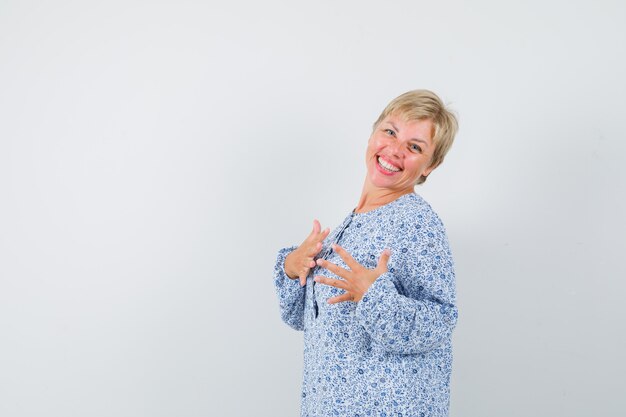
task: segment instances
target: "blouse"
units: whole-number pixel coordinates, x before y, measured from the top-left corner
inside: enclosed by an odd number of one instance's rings
[[[313,277],[317,275],[343,279],[318,265],[310,271],[305,287],[300,285],[299,279],[289,279],[284,270],[284,258],[298,246],[290,246],[279,250],[274,270],[274,281],[282,320],[294,329],[304,331],[304,367],[301,396],[301,417],[328,416],[427,417],[448,415],[452,356],[451,335],[458,316],[455,300],[455,276],[452,256],[443,224],[431,207],[422,197],[414,193],[408,193],[387,204],[365,213],[351,212],[339,227],[335,228],[324,241],[320,255],[338,266],[349,269],[337,253],[330,248],[331,243],[337,243],[348,251],[357,262],[368,268],[375,268],[384,248],[392,249],[387,271],[377,278],[359,302],[348,301],[329,305],[326,300],[345,292],[341,289],[313,282]]]

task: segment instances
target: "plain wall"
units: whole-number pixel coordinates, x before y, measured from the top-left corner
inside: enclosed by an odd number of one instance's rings
[[[625,142],[626,7],[624,1],[423,2],[323,1],[176,1],[0,1],[0,415],[9,417],[44,416],[298,416],[302,370],[302,335],[281,323],[271,275],[278,248],[302,242],[315,219],[333,228],[356,206],[365,174],[364,153],[371,125],[388,101],[409,89],[426,88],[436,91],[460,116],[460,132],[446,160],[417,191],[431,203],[446,225],[456,263],[459,321],[455,331],[451,416],[621,416],[626,406],[624,388],[626,338],[624,330]]]

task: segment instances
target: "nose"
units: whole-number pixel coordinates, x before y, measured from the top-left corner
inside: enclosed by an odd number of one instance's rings
[[[390,149],[392,155],[395,156],[399,158],[402,156],[402,152],[404,148],[403,144],[400,140],[396,139],[389,145],[389,149]]]

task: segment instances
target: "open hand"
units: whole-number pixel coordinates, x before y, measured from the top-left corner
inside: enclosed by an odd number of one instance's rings
[[[344,294],[328,299],[328,303],[332,304],[345,301],[352,301],[356,302],[360,301],[371,285],[377,278],[388,270],[387,266],[391,253],[390,249],[385,249],[380,256],[377,266],[373,269],[369,269],[355,261],[353,257],[343,248],[335,244],[332,247],[340,256],[350,270],[345,269],[323,259],[316,260],[318,265],[327,269],[340,277],[345,278],[342,280],[320,276],[314,276],[315,282],[328,285],[345,290]]]
[[[300,246],[289,254],[285,259],[285,271],[290,279],[300,279],[300,286],[306,285],[306,278],[311,270],[315,265],[314,257],[320,252],[323,246],[323,240],[327,237],[330,232],[329,227],[321,231],[321,226],[318,220],[314,220],[313,225],[313,230]]]

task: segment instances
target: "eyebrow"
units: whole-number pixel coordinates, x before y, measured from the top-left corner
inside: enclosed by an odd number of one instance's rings
[[[428,142],[425,140],[421,138],[412,138],[409,140],[414,140],[422,143],[427,146],[429,146]],[[391,125],[394,129],[395,131],[400,132],[400,131],[392,122],[388,121],[386,122]]]

